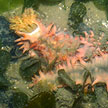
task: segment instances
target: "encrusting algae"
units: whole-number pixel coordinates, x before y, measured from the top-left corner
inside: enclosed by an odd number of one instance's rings
[[[87,68],[90,66],[92,67],[90,68],[89,69],[91,74],[94,78],[94,82],[91,82],[92,84],[93,85],[99,82],[103,82],[106,83],[107,87],[107,91],[108,89],[108,77],[106,69],[104,72],[105,75],[100,74],[95,70],[99,70],[100,71],[101,66],[97,67],[99,66],[95,65],[99,63],[96,61],[100,60],[102,61],[102,65],[108,60],[103,58],[108,58],[108,56],[107,51],[103,48],[102,50],[101,47],[101,41],[103,37],[103,34],[97,41],[94,37],[94,33],[91,30],[89,35],[86,31],[85,33],[84,31],[85,37],[81,36],[77,37],[79,36],[74,37],[64,32],[58,32],[56,31],[57,29],[55,25],[53,23],[51,24],[47,27],[46,28],[38,18],[33,9],[29,8],[30,9],[26,9],[24,13],[20,16],[16,16],[10,19],[11,24],[10,27],[13,31],[14,29],[16,31],[14,32],[20,36],[15,42],[17,42],[17,44],[21,46],[20,49],[22,49],[24,53],[28,51],[29,55],[32,57],[36,57],[44,59],[47,63],[48,64],[50,64],[57,58],[56,60],[53,68],[47,72],[43,72],[45,71],[43,70],[39,72],[40,76],[36,76],[33,78],[33,82],[32,86],[36,84],[40,81],[46,79],[50,82],[51,80],[55,80],[57,77],[58,76],[57,73],[59,69],[63,69],[70,75],[73,80],[75,80],[76,84],[80,84],[82,85],[84,80],[83,77],[82,73],[80,71],[84,71],[84,68],[80,67],[83,65],[84,66]],[[91,69],[93,66],[93,72]],[[77,70],[79,70],[78,73]]]

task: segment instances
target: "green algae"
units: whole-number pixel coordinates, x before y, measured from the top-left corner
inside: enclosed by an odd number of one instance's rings
[[[76,97],[74,93],[72,93],[72,91],[68,89],[62,88],[61,88],[57,90],[55,95],[56,99],[56,108],[73,108],[73,107]]]
[[[0,0],[0,5],[1,9],[0,7],[0,13],[2,13],[16,8],[17,7],[22,5],[23,4],[23,0]]]

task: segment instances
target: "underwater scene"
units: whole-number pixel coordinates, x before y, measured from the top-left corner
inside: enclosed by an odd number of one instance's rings
[[[108,0],[0,0],[0,108],[108,108]]]

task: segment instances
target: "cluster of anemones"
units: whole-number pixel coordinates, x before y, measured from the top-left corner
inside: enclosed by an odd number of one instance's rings
[[[99,39],[98,41],[94,38],[94,34],[91,30],[89,35],[86,31],[85,33],[85,37],[79,36],[81,37],[73,37],[63,32],[56,33],[56,26],[53,24],[51,24],[47,27],[45,27],[37,18],[36,20],[36,15],[35,15],[33,10],[31,9],[27,9],[24,14],[20,17],[15,17],[11,19],[11,24],[10,28],[14,30],[21,37],[15,41],[19,44],[17,45],[21,45],[20,49],[23,49],[23,53],[27,51],[28,51],[31,57],[36,56],[36,55],[41,58],[44,58],[48,63],[48,64],[52,63],[55,58],[57,58],[56,62],[54,63],[57,63],[55,67],[55,69],[59,70],[59,69],[63,68],[64,69],[68,72],[68,68],[69,70],[73,68],[74,68],[75,64],[79,63],[79,62],[84,65],[88,62],[92,60],[91,59],[96,57],[98,56],[102,56],[108,52],[102,51],[101,52],[100,46],[101,44]],[[39,77],[35,77],[34,82],[36,82],[36,83],[42,79],[42,77],[41,79],[42,73],[41,76],[38,78]],[[30,30],[28,30],[29,28],[32,29],[32,32],[27,32]],[[25,31],[27,27],[27,31],[25,32],[21,29],[25,29]],[[31,25],[35,25],[35,29],[31,27],[33,26]],[[80,80],[79,83],[82,83]],[[78,82],[77,80],[76,83]]]

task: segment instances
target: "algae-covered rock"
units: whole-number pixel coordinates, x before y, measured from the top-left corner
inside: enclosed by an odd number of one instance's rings
[[[11,108],[25,108],[23,107],[27,104],[28,98],[28,97],[25,93],[21,92],[14,92],[11,98],[11,101],[10,105],[11,103]]]
[[[0,50],[0,72],[5,72],[6,69],[9,64],[11,58],[10,53],[4,50]]]
[[[86,102],[88,103],[83,103],[79,106],[74,108],[80,108],[78,107],[83,108],[99,108],[97,104],[96,103]]]
[[[98,106],[96,102],[96,98],[94,93],[93,92],[91,93],[82,93],[82,94],[79,99],[80,100],[76,100],[76,102],[72,108],[98,108]]]
[[[0,73],[0,89],[7,89],[10,85],[10,83],[7,79],[4,74]]]
[[[15,33],[9,29],[9,22],[5,17],[1,16],[0,17],[0,38],[2,42],[2,46],[9,46],[9,47],[14,45],[16,43],[14,42],[17,37]]]
[[[55,97],[53,93],[51,92],[42,92],[38,94],[31,98],[29,102],[28,101],[28,106],[27,104],[25,108],[55,108]]]
[[[83,22],[83,19],[87,12],[86,8],[83,3],[79,2],[74,2],[71,6],[69,15],[68,20],[68,25],[74,29],[76,29],[77,28],[79,24]]]
[[[4,89],[0,89],[0,108],[10,108],[9,105],[10,98],[12,94],[12,92],[10,91],[8,91]]]
[[[96,84],[95,87],[95,92],[97,104],[99,105],[99,108],[108,108],[108,96],[107,92],[105,88],[106,88],[104,84]]]
[[[64,88],[60,88],[59,90],[58,88],[56,95],[55,94],[56,100],[56,108],[72,108],[74,104],[76,97],[76,95],[72,93],[72,91]]]
[[[81,108],[98,108],[98,106],[96,102],[96,99],[94,93],[90,93],[86,94],[83,94],[82,101],[80,105]]]
[[[10,52],[13,47],[15,46],[15,42],[13,42],[17,39],[17,35],[11,30],[10,30],[9,26],[11,24],[9,22],[5,17],[1,16],[0,17],[0,49],[2,47],[8,51]],[[13,56],[11,52],[10,54]],[[15,50],[14,49],[14,51],[15,51]]]

